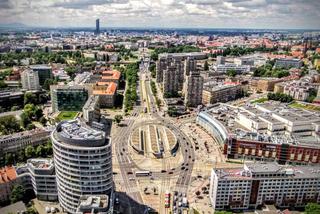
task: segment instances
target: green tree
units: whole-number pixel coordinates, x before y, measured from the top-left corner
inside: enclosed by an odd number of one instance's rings
[[[26,128],[28,125],[29,123],[30,125],[31,121],[27,114],[24,112],[20,115],[20,119],[22,120],[20,120],[21,124],[22,127]]]
[[[11,109],[11,111],[15,111],[19,110],[19,106],[12,106]]]
[[[232,212],[224,211],[215,211],[214,214],[232,214]]]
[[[204,66],[204,70],[207,71],[209,70],[209,66],[207,61],[205,61]]]
[[[33,207],[28,207],[27,210],[27,214],[38,214],[37,210]]]
[[[53,151],[52,148],[52,144],[51,140],[48,140],[44,147],[45,149],[45,153],[48,155],[52,155]]]
[[[151,73],[152,78],[155,78],[156,76],[156,65],[155,64],[151,64],[149,68],[149,69]]]
[[[34,94],[30,92],[26,92],[24,95],[24,105],[29,104],[37,104],[37,98],[35,94],[34,96]]]
[[[115,115],[114,120],[118,125],[121,121],[122,121],[123,117],[122,115]]]
[[[30,145],[26,147],[25,150],[25,155],[27,158],[31,158],[34,157],[35,153],[35,152],[34,148]]]
[[[227,70],[226,74],[230,77],[234,77],[238,74],[237,73],[234,69],[229,69],[231,70]]]
[[[320,204],[314,203],[308,203],[305,208],[305,213],[308,214],[319,214],[320,212]]]
[[[36,128],[34,124],[31,123],[26,126],[26,130],[32,130]]]
[[[30,120],[35,117],[36,106],[33,104],[26,104],[24,107],[23,111],[27,116],[27,118],[28,116]]]
[[[35,117],[35,118],[38,122],[42,116],[43,118],[43,110],[39,107],[37,106],[35,109],[34,113]]]
[[[14,155],[13,154],[9,152],[10,153],[6,153],[5,156],[5,165],[12,165],[14,162]]]
[[[45,146],[41,145],[39,145],[38,147],[37,145],[36,151],[37,152],[35,152],[37,157],[46,157],[46,150]]]
[[[15,185],[12,190],[10,196],[10,202],[13,203],[23,200],[23,199],[25,195],[25,190],[23,186],[21,185]]]
[[[24,162],[25,160],[25,151],[23,150],[19,150],[17,156],[17,161],[20,162]]]
[[[0,117],[0,132],[5,135],[9,134],[13,134],[13,133],[21,131],[20,125],[18,121],[14,116],[10,115],[6,116]]]
[[[7,87],[7,84],[2,80],[0,80],[0,88],[2,89]]]
[[[43,115],[39,120],[39,121],[42,125],[46,125],[47,121],[47,120]]]

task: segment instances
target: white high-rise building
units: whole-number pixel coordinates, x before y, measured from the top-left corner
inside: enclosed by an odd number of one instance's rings
[[[108,209],[111,213],[112,211],[111,203],[113,191],[112,168],[112,149],[110,139],[106,137],[104,132],[98,131],[86,125],[78,120],[60,122],[51,135],[53,146],[54,158],[59,202],[65,212],[72,213],[76,213],[80,201],[80,197],[84,195],[88,196],[101,195],[107,195],[110,205]]]
[[[21,79],[22,87],[23,89],[32,90],[38,90],[40,89],[40,85],[39,80],[38,71],[34,71],[30,69],[26,69],[28,70],[24,70],[21,74]]]

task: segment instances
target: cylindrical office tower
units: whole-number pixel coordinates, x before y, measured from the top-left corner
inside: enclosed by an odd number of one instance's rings
[[[56,172],[56,176],[59,202],[63,209],[69,213],[75,213],[79,203],[80,196],[85,195],[108,195],[110,200],[112,197],[113,186],[112,175],[112,164],[111,143],[109,138],[106,138],[105,133],[100,131],[95,130],[78,120],[60,122],[52,133],[51,137],[53,144],[54,161]]]

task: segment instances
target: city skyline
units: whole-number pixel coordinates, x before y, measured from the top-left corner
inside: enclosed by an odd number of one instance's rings
[[[0,3],[1,18],[0,25],[10,25],[13,23],[23,26],[34,27],[94,27],[94,19],[101,19],[101,28],[118,27],[127,27],[146,28],[150,27],[157,28],[225,28],[272,29],[320,29],[320,23],[317,21],[320,17],[319,8],[320,10],[320,1],[310,1],[306,2],[299,0],[290,1],[284,0],[185,0],[178,1],[168,0],[149,1],[151,0],[138,1],[130,0],[96,0],[92,1],[84,0],[54,1],[32,1],[2,0]]]

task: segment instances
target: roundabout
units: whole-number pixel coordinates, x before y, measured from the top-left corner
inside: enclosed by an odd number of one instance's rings
[[[179,143],[176,137],[173,132],[166,127],[162,125],[158,124],[150,124],[148,125],[143,125],[135,129],[132,133],[129,139],[129,144],[135,152],[147,158],[157,158],[157,159],[173,157],[175,156],[179,148]]]

